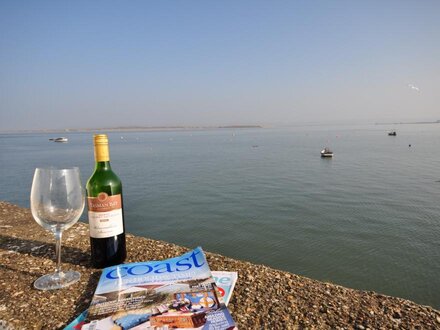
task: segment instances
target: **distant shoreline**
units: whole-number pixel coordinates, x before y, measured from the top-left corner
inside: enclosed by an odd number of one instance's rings
[[[25,130],[14,130],[0,131],[1,134],[16,133],[74,133],[97,132],[125,132],[148,131],[186,131],[205,130],[228,129],[242,129],[263,128],[263,126],[257,125],[230,125],[228,126],[159,126],[149,127],[139,126],[121,127],[99,128],[77,128],[55,129],[47,129]]]
[[[398,125],[415,124],[440,124],[440,120],[436,120],[438,121],[434,121],[418,122],[403,122],[385,123],[375,123],[375,125]]]

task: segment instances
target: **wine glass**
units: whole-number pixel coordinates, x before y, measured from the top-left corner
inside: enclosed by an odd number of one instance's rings
[[[83,211],[85,203],[84,190],[81,184],[79,168],[75,167],[71,168],[61,169],[51,167],[49,168],[36,168],[33,179],[30,200],[32,214],[38,224],[44,228],[53,232],[56,240],[56,257],[57,263],[55,273],[45,275],[37,279],[34,283],[34,288],[42,290],[48,290],[64,288],[76,282],[80,279],[80,273],[75,271],[61,271],[61,242],[62,232],[76,223],[80,217]]]

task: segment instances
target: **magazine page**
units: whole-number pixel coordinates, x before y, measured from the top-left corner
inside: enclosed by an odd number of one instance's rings
[[[87,319],[81,328],[85,330],[124,329],[144,330],[180,329],[235,329],[235,324],[224,302],[212,276],[203,250],[199,247],[178,257],[166,260],[126,264],[104,268],[89,308]]]
[[[237,272],[217,271],[211,271],[211,272],[221,296],[227,307],[231,297],[238,277]],[[64,330],[79,330],[84,323],[88,314],[88,310],[86,310],[72,321],[69,325],[64,328]]]
[[[228,305],[229,302],[237,280],[238,276],[237,272],[221,271],[211,271],[212,275],[219,291],[226,305]]]

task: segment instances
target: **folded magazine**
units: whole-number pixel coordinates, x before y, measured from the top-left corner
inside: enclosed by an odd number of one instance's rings
[[[227,307],[233,292],[238,276],[237,272],[221,271],[211,271],[211,272],[221,296]],[[63,330],[76,330],[81,329],[81,327],[84,323],[88,314],[88,310],[85,310],[67,326]]]
[[[211,271],[213,277],[222,298],[226,305],[228,305],[238,277],[237,272],[221,271]]]
[[[227,277],[227,273],[218,274],[217,281],[224,281],[224,288],[218,289],[209,267],[203,250],[199,247],[178,257],[165,260],[126,264],[105,268],[102,273],[85,320],[77,323],[70,329],[97,330],[128,330],[205,329],[213,330],[228,329],[237,329],[222,297],[229,289],[228,300],[236,280],[236,275]]]

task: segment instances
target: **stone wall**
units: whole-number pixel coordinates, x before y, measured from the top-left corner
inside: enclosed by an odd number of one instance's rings
[[[418,329],[440,329],[440,312],[429,307],[419,305],[413,302],[372,292],[359,291],[328,283],[321,282],[264,266],[225,257],[217,254],[207,253],[208,260],[212,270],[238,271],[239,277],[229,308],[240,329]],[[53,291],[40,291],[33,289],[33,282],[40,276],[55,270],[54,238],[51,233],[45,231],[35,223],[29,210],[4,202],[0,202],[0,329],[61,329],[88,307],[101,271],[90,266],[90,258],[88,228],[87,224],[79,223],[67,231],[63,240],[63,267],[80,271],[82,276],[79,282],[66,289]],[[189,249],[164,242],[127,235],[128,262],[156,260],[178,256]]]

